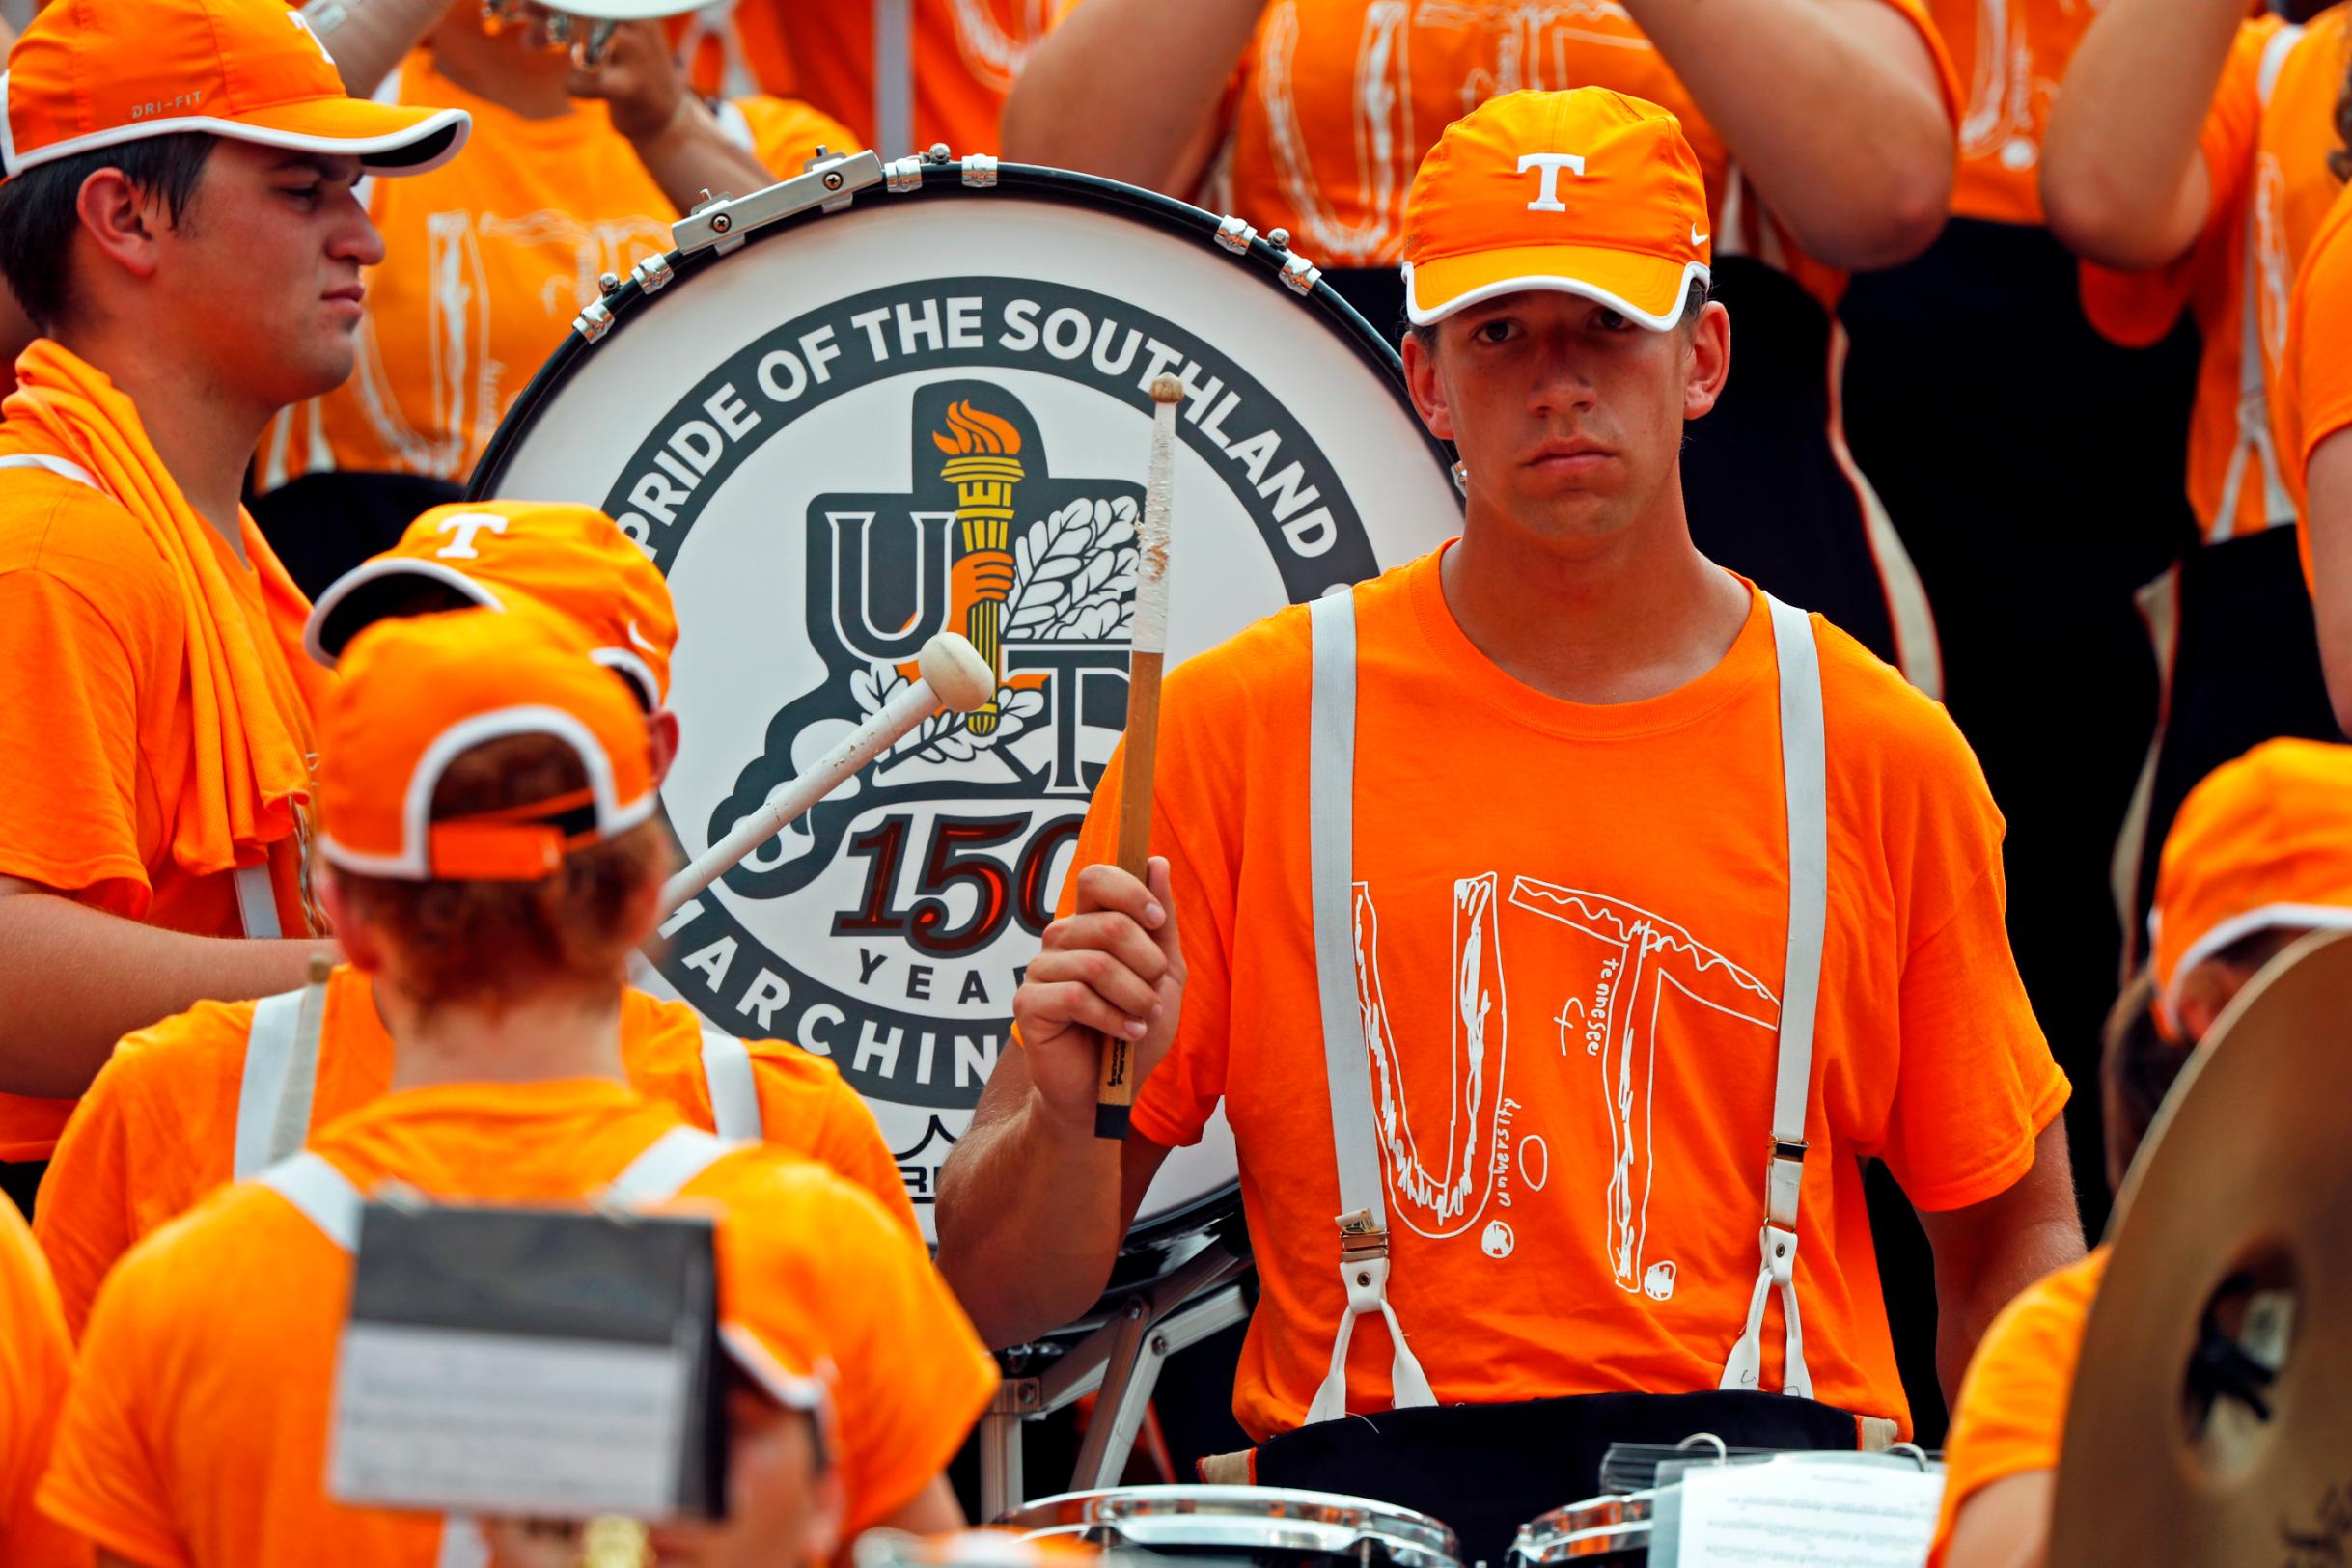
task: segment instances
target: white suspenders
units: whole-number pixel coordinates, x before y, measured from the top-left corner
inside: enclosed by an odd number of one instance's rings
[[[275,1191],[347,1254],[356,1250],[363,1196],[349,1178],[320,1155],[305,1151],[269,1167],[255,1178]],[[734,1146],[734,1142],[688,1126],[671,1127],[639,1154],[606,1189],[606,1197],[623,1206],[642,1209],[667,1200]],[[485,1568],[490,1559],[485,1539],[469,1517],[449,1514],[446,1518],[435,1568]]]
[[[2214,521],[2214,539],[2227,539],[2236,534],[2240,498],[2251,461],[2262,488],[2264,528],[2292,524],[2295,514],[2292,499],[2285,486],[2272,430],[2261,314],[2262,292],[2261,195],[2258,172],[2247,198],[2242,243],[2240,366],[2235,438]],[[2257,77],[2259,100],[2266,111],[2276,79],[2303,32],[2301,25],[2283,26],[2264,47]]]
[[[253,1179],[302,1148],[309,1130],[319,1058],[326,992],[324,983],[315,983],[300,990],[261,999],[256,1004],[239,1088],[232,1179]],[[706,1030],[700,1058],[718,1137],[733,1142],[761,1142],[764,1138],[763,1118],[749,1053],[741,1040]]]
[[[261,866],[235,868],[233,874],[240,920],[245,936],[251,939],[276,939],[283,935],[266,861]],[[85,468],[65,458],[43,454],[19,454],[0,456],[0,471],[38,469],[106,494],[106,487]]]
[[[1311,886],[1316,971],[1341,1198],[1341,1274],[1346,1296],[1328,1372],[1307,1414],[1309,1423],[1345,1415],[1347,1356],[1356,1318],[1377,1310],[1391,1331],[1396,1408],[1429,1406],[1437,1401],[1385,1295],[1391,1265],[1363,1016],[1358,1001],[1352,812],[1356,689],[1355,624],[1351,592],[1339,592],[1310,606],[1313,668],[1309,762]],[[1827,906],[1825,732],[1817,651],[1809,616],[1767,596],[1779,671],[1782,759],[1789,842],[1789,916],[1759,1272],[1744,1330],[1730,1352],[1719,1387],[1754,1389],[1759,1383],[1761,1325],[1769,1294],[1779,1289],[1785,1332],[1785,1393],[1810,1398],[1793,1275],[1814,1022]]]

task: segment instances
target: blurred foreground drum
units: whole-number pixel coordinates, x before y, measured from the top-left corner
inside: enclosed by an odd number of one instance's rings
[[[1648,1562],[1656,1492],[1646,1490],[1622,1496],[1603,1497],[1552,1511],[1521,1527],[1509,1555],[1510,1568],[1554,1568],[1558,1564],[1640,1565]]]
[[[1078,1538],[1103,1547],[1139,1549],[1169,1555],[1207,1557],[1279,1568],[1461,1568],[1455,1537],[1441,1522],[1423,1514],[1342,1495],[1265,1487],[1192,1485],[1112,1489],[1045,1498],[1013,1511],[1000,1523],[1036,1538]]]
[[[1186,384],[1176,474],[1170,656],[1180,660],[1272,612],[1412,558],[1455,531],[1460,507],[1443,458],[1410,409],[1392,352],[1303,260],[1201,209],[1104,179],[941,154],[884,167],[870,153],[827,160],[769,190],[708,205],[676,226],[677,251],[644,263],[582,316],[488,445],[471,494],[586,501],[610,511],[669,576],[682,625],[671,701],[684,737],[661,808],[687,854],[703,849],[908,680],[921,643],[945,628],[966,633],[995,666],[1000,690],[987,709],[930,721],[668,922],[656,982],[730,1034],[789,1039],[831,1059],[874,1112],[928,1229],[937,1173],[1009,1035],[1010,998],[1052,913],[1088,799],[1120,735],[1152,379],[1172,372]],[[1132,1279],[1162,1274],[1235,1198],[1231,1142],[1220,1121],[1199,1147],[1172,1155],[1142,1208]]]

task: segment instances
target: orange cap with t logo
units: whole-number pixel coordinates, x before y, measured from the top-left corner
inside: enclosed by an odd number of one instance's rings
[[[195,131],[292,151],[355,156],[375,175],[420,174],[453,157],[465,140],[471,118],[465,110],[386,104],[349,96],[331,57],[303,15],[281,0],[53,0],[37,12],[10,52],[0,82],[0,177],[13,177],[43,163],[145,138]]]
[[[672,596],[661,573],[610,517],[593,507],[574,503],[487,501],[435,507],[412,522],[393,548],[364,562],[321,591],[306,628],[305,645],[313,658],[331,667],[359,631],[380,619],[407,613],[418,590],[435,585],[479,608],[553,614],[594,658],[624,676],[649,713],[664,706],[678,629]]]
[[[1674,115],[1654,103],[1589,86],[1566,92],[1522,91],[1492,98],[1448,127],[1420,165],[1404,212],[1403,270],[1410,322],[1425,327],[1467,306],[1501,294],[1533,289],[1563,291],[1591,299],[1646,327],[1665,331],[1679,322],[1692,280],[1707,280],[1712,248],[1704,182],[1699,162]]]

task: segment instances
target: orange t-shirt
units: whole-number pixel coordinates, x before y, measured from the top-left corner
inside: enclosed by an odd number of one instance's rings
[[[2296,281],[2280,380],[2272,400],[2274,437],[2297,514],[2300,549],[2307,584],[2312,579],[2308,519],[2307,466],[2311,454],[2332,436],[2352,426],[2352,189],[2339,194],[2312,241]]]
[[[2200,150],[2213,198],[2203,230],[2190,251],[2164,269],[2120,274],[2085,262],[2080,273],[2084,307],[2094,326],[2118,344],[2139,347],[2163,338],[2184,308],[2192,313],[2203,340],[2190,431],[2187,478],[2188,497],[2209,540],[2286,522],[2294,509],[2283,483],[2283,452],[2270,453],[2271,414],[2264,404],[2283,375],[2291,288],[2298,268],[2341,185],[2328,169],[2328,153],[2338,145],[2333,113],[2352,51],[2352,11],[2338,3],[2299,29],[2269,16],[2244,25],[2232,49],[2200,135]],[[2246,385],[2246,344],[2257,345],[2259,379]]]
[[[1541,8],[1536,16],[1506,7],[1385,5],[1367,0],[1269,0],[1231,88],[1226,147],[1212,164],[1204,205],[1243,216],[1262,231],[1286,227],[1296,249],[1325,267],[1394,267],[1401,261],[1403,207],[1417,169],[1446,125],[1492,96],[1516,90],[1603,86],[1654,102],[1675,113],[1701,162],[1717,235],[1716,254],[1755,254],[1791,273],[1827,303],[1842,289],[1842,275],[1801,257],[1764,212],[1771,193],[1749,191],[1735,224],[1726,227],[1730,153],[1669,66],[1623,9],[1611,5]],[[1914,23],[1938,66],[1948,114],[1958,116],[1958,82],[1921,0],[1886,0]]]
[[[562,340],[581,307],[597,299],[600,273],[626,275],[638,261],[672,249],[671,227],[680,215],[600,108],[591,103],[556,120],[530,120],[467,92],[435,70],[429,51],[418,51],[400,69],[398,100],[408,105],[464,108],[474,119],[465,154],[424,176],[374,181],[367,202],[386,245],[386,261],[368,271],[357,370],[342,389],[282,414],[261,445],[258,470],[264,492],[304,472],[329,468],[409,472],[463,481],[509,407]],[[754,97],[722,105],[721,121],[778,178],[798,173],[817,144],[848,145],[846,128],[802,104]]]
[[[1946,1444],[1946,1485],[1927,1568],[1941,1568],[1959,1511],[1973,1496],[2010,1475],[2056,1469],[2085,1328],[2107,1263],[2108,1250],[2103,1247],[2024,1290],[2006,1307],[1986,1332],[1967,1369]]]
[[[93,1556],[87,1544],[43,1516],[34,1506],[34,1492],[48,1462],[52,1435],[71,1379],[72,1350],[45,1263],[21,1214],[5,1195],[0,1193],[0,1562],[14,1568],[88,1568]]]
[[[1951,209],[1954,216],[2034,226],[2045,223],[2039,191],[2039,161],[2048,114],[2076,47],[2104,8],[2104,0],[1926,0],[1936,29],[1949,47],[1967,95],[1958,128],[1957,161]]]
[[[431,1516],[341,1507],[322,1495],[337,1343],[352,1278],[350,1257],[271,1188],[244,1182],[218,1193],[126,1254],[97,1300],[40,1505],[108,1550],[152,1568],[432,1567],[442,1526]],[[798,1365],[831,1359],[851,1529],[862,1529],[904,1505],[940,1472],[994,1391],[996,1369],[918,1243],[866,1195],[803,1158],[763,1146],[731,1152],[682,1190],[679,1200],[719,1204],[720,1312],[751,1327]],[[320,1133],[311,1146],[365,1190],[397,1179],[433,1197],[524,1203],[574,1203],[606,1185],[678,1118],[676,1111],[608,1081],[579,1080],[521,1085],[455,1085],[387,1094]]]
[[[0,872],[71,894],[77,901],[157,927],[208,936],[243,935],[232,874],[191,875],[172,858],[173,827],[187,802],[196,761],[186,666],[189,596],[130,512],[106,495],[69,478],[33,468],[0,472]],[[308,607],[295,596],[265,591],[262,576],[206,530],[246,615],[290,731],[307,736],[310,709],[328,676],[300,652]],[[71,1110],[72,1101],[0,1094],[0,1161],[45,1159]],[[302,880],[302,848],[296,835],[274,843],[271,866],[282,929],[294,936],[313,928]],[[247,517],[241,536],[250,561],[267,560],[269,548]]]
[[[56,1150],[37,1212],[37,1231],[51,1261],[69,1326],[78,1336],[105,1274],[131,1246],[231,1181],[253,1003],[208,1003],[124,1038],[77,1109]],[[870,1111],[830,1062],[782,1042],[747,1043],[767,1142],[821,1163],[867,1191],[912,1234],[921,1234],[902,1178]],[[346,965],[329,979],[311,1124],[319,1129],[389,1091],[396,1051],[378,1017],[369,977]],[[622,1025],[623,1063],[634,1088],[707,1131],[715,1124],[702,1061],[703,1029],[692,1008],[631,989],[625,993]]]
[[[891,158],[944,142],[957,154],[997,151],[1001,110],[1034,42],[1071,0],[909,0],[913,146],[874,150]],[[872,148],[875,128],[874,21],[871,4],[810,4],[805,0],[741,0],[733,9],[734,42],[755,82],[767,94],[791,94],[854,128],[847,147]]]
[[[1476,650],[1446,608],[1436,551],[1358,589],[1359,685],[1354,810],[1363,1004],[1376,1038],[1373,1097],[1396,1109],[1386,1157],[1395,1309],[1442,1404],[1609,1391],[1715,1389],[1757,1279],[1786,922],[1786,860],[1772,631],[1762,598],[1716,669],[1660,699],[1616,705],[1570,704],[1520,685]],[[1822,1399],[1860,1413],[1908,1417],[1884,1318],[1860,1160],[1882,1157],[1923,1209],[1961,1208],[2000,1194],[2031,1169],[2034,1139],[2068,1094],[2019,984],[2003,925],[2002,823],[1971,752],[1942,710],[1817,616],[1828,729],[1831,875],[1797,1263],[1809,1367]],[[1343,1303],[1333,1221],[1339,1202],[1312,935],[1306,808],[1310,646],[1306,608],[1274,616],[1172,673],[1164,699],[1152,839],[1171,858],[1190,976],[1176,1045],[1139,1091],[1133,1125],[1158,1143],[1191,1144],[1221,1099],[1239,1149],[1240,1182],[1263,1287],[1238,1369],[1234,1413],[1254,1436],[1298,1425],[1325,1371]],[[1390,1350],[1376,1318],[1363,1320],[1350,1354],[1353,1407],[1386,1407]],[[1119,786],[1107,776],[1083,830],[1076,865],[1111,858]],[[1765,1386],[1778,1387],[1782,1335],[1765,1334]]]

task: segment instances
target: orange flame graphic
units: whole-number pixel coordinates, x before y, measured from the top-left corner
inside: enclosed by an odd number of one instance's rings
[[[979,454],[1014,454],[1021,451],[1020,433],[1011,423],[963,400],[950,405],[945,414],[954,436],[933,432],[932,439],[942,453],[952,455]]]

